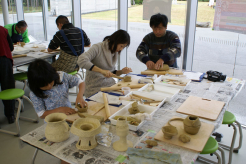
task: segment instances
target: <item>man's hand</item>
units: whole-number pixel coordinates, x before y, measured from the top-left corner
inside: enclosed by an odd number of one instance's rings
[[[104,76],[108,78],[113,76],[113,73],[107,70],[102,70],[100,73],[104,75]]]
[[[155,69],[158,70],[163,67],[163,63],[165,62],[161,59],[159,59],[155,64]]]
[[[145,63],[147,64],[146,65],[148,69],[154,69],[155,63],[153,61],[149,61]]]
[[[132,69],[128,67],[125,67],[121,70],[122,74],[129,74],[127,73],[132,72]]]

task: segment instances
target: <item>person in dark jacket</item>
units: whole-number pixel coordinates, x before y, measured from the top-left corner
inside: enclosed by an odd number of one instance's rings
[[[78,58],[84,51],[84,47],[90,47],[90,40],[87,36],[85,32],[81,29],[73,26],[73,24],[69,22],[68,18],[65,16],[61,15],[57,17],[56,22],[59,31],[55,34],[48,47],[48,51],[50,52],[60,47],[60,53],[59,57],[52,65],[56,70],[57,71],[63,71],[67,73],[69,73],[78,70],[77,62]]]
[[[15,88],[15,82],[13,74],[13,61],[11,51],[15,50],[14,49],[13,44],[11,38],[8,33],[8,30],[1,26],[0,27],[0,38],[1,36],[0,43],[0,80],[1,88],[2,92],[3,90]],[[8,122],[9,124],[14,123],[15,119],[14,113],[15,105],[15,100],[2,100],[2,101],[4,105],[4,113],[8,120]]]
[[[164,65],[162,64],[167,64],[171,67],[177,67],[177,65],[176,58],[180,57],[181,53],[181,44],[179,38],[177,34],[171,31],[167,30],[168,19],[167,16],[159,13],[157,14],[152,16],[150,20],[150,26],[152,29],[154,31],[146,35],[143,39],[143,40],[138,47],[136,53],[136,57],[147,66],[148,69],[154,69],[158,70]]]

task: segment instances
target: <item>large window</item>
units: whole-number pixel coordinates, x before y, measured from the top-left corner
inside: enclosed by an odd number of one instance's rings
[[[94,1],[88,0],[82,0],[81,3],[81,8],[82,16],[81,14],[82,24],[82,28],[88,36],[91,42],[91,45],[98,43],[103,41],[104,37],[110,35],[117,30],[117,19],[118,9],[117,11],[118,5],[118,0],[92,0]]]
[[[161,12],[161,13],[167,15],[169,22],[167,26],[167,30],[173,31],[179,36],[182,46],[182,50],[183,52],[184,34],[184,29],[186,17],[186,1],[179,1],[176,3],[172,3],[172,0],[163,1],[159,0],[147,1],[149,0],[135,0],[133,4],[128,9],[128,30],[131,37],[131,44],[128,49],[127,56],[127,66],[132,68],[134,73],[139,73],[144,70],[147,69],[146,65],[139,61],[136,57],[136,51],[144,36],[153,31],[152,30],[149,25],[150,16]],[[178,67],[181,67],[182,60],[182,56],[177,59]]]
[[[44,40],[43,20],[42,13],[42,0],[23,0],[23,4],[24,16],[26,23],[27,21],[28,27],[28,35],[30,35],[36,39],[37,40]]]
[[[72,4],[72,0],[48,0],[49,18],[49,22],[48,20],[49,26],[48,40],[51,40],[55,34],[59,29],[58,29],[55,21],[56,19],[59,15],[63,15],[67,16],[70,22],[71,22]]]
[[[239,34],[242,32],[243,28],[232,26],[229,25],[235,25],[245,27],[245,21],[243,21],[244,17],[239,16],[240,9],[242,5],[238,6],[237,1],[227,1],[221,0],[217,2],[222,2],[222,5],[214,3],[213,7],[208,6],[209,2],[198,2],[198,8],[197,17],[198,25],[204,27],[197,27],[196,32],[194,52],[193,61],[193,66],[192,70],[195,71],[205,72],[209,70],[212,70],[221,72],[229,77],[233,77],[241,79],[246,79],[246,75],[244,70],[246,69],[246,58],[245,54],[246,50],[246,34]],[[245,99],[246,92],[244,88],[241,93],[231,102],[229,108],[235,115],[238,121],[245,125],[246,125],[245,116],[246,118],[245,111],[244,113],[246,103],[244,99]],[[217,29],[213,29],[214,23],[218,23],[221,25],[220,30],[222,31],[217,31]],[[215,16],[219,16],[220,20],[213,21]],[[222,13],[220,17],[220,13],[216,13],[218,8]],[[231,31],[239,31],[237,32],[229,32]],[[243,8],[242,11],[246,11]]]

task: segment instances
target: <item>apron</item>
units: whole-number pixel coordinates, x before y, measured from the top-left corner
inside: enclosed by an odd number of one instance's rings
[[[12,27],[12,34],[11,38],[13,43],[22,42],[23,42],[23,39],[22,35],[16,34],[15,35],[14,28],[14,24]]]

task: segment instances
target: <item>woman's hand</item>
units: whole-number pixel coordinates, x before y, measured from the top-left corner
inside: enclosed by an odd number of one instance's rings
[[[101,73],[102,74],[106,77],[108,78],[113,76],[113,73],[108,70],[102,70]]]
[[[128,67],[125,67],[121,70],[122,74],[129,74],[127,73],[132,72],[132,69]]]
[[[76,100],[76,106],[78,104],[82,105],[80,106],[83,107],[88,106],[87,102],[84,101],[83,96],[82,96],[78,94]]]

